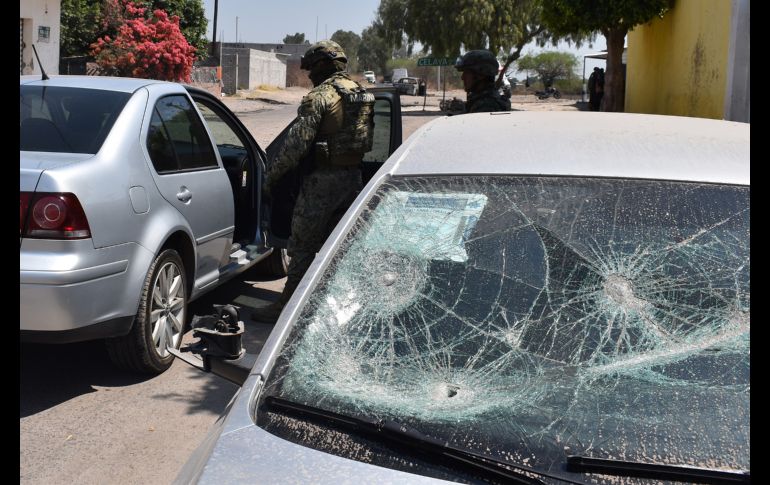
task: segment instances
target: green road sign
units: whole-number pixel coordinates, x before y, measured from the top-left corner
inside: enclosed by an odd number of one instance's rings
[[[418,59],[417,66],[431,66],[435,67],[442,66],[452,66],[456,63],[454,59],[446,58],[442,58],[424,57]]]

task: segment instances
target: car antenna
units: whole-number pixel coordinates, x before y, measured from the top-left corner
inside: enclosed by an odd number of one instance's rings
[[[42,63],[41,63],[34,44],[32,44],[33,51],[40,67],[42,75],[42,80],[49,80],[49,78],[45,72]]]

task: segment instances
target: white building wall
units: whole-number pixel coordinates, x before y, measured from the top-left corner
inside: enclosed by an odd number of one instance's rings
[[[282,88],[286,87],[286,63],[284,57],[275,54],[256,50],[250,50],[248,81],[248,89],[254,89],[263,84]]]
[[[269,85],[282,88],[286,87],[286,56],[247,48],[224,48],[221,57],[223,92],[227,94],[233,94],[236,90],[236,84],[238,90],[252,90],[261,85]]]
[[[59,74],[61,0],[20,0],[20,24],[22,31],[20,50],[20,74],[41,74],[40,69],[32,48],[32,43],[36,47],[38,55],[47,74]],[[41,27],[48,28],[48,38],[43,38]]]

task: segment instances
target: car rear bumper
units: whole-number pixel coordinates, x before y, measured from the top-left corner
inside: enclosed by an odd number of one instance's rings
[[[133,316],[120,317],[86,326],[60,331],[42,331],[20,330],[20,340],[26,342],[64,344],[126,335],[130,330],[135,317]]]
[[[145,276],[154,255],[138,244],[129,243],[95,250],[91,240],[63,241],[23,240],[20,254],[20,330],[24,340],[55,342],[70,342],[122,335],[127,334],[136,312]]]

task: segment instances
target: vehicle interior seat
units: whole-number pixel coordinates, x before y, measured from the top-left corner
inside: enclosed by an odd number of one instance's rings
[[[67,120],[65,132],[68,141],[72,147],[73,151],[81,153],[95,153],[94,146],[95,141],[98,139],[106,117],[105,108],[102,104],[84,97],[75,99],[71,98],[63,100],[65,107],[69,113]]]
[[[234,241],[239,242],[245,241],[250,242],[254,236],[256,219],[254,210],[256,206],[253,188],[254,170],[248,155],[243,149],[232,149],[218,147],[224,168],[229,178],[233,194],[235,218],[235,228]]]

